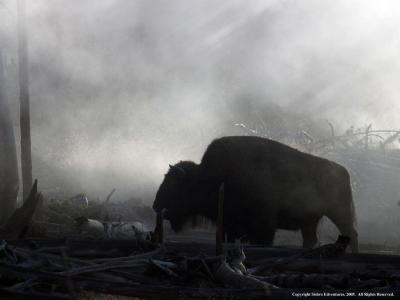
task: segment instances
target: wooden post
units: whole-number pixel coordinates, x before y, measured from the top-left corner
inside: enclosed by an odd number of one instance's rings
[[[156,220],[156,224],[153,235],[153,242],[160,244],[163,243],[164,237],[163,218],[164,220],[164,211],[157,213]]]
[[[18,12],[18,48],[19,70],[20,105],[20,120],[21,142],[21,163],[22,173],[23,195],[23,199],[27,198],[30,192],[32,185],[32,170],[31,147],[30,116],[29,86],[28,65],[27,35],[26,22],[26,0],[17,0]]]
[[[220,186],[219,190],[218,205],[217,223],[216,234],[216,255],[221,255],[223,252],[224,231],[223,224],[223,220],[224,200],[224,184],[223,182]]]

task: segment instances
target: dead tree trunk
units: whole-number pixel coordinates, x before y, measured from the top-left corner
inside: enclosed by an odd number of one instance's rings
[[[5,223],[15,209],[16,205],[19,184],[17,156],[15,138],[13,128],[12,119],[10,115],[9,105],[7,99],[5,79],[5,71],[3,67],[3,58],[0,50],[0,224]]]
[[[23,199],[26,199],[30,191],[32,184],[32,171],[31,148],[30,117],[29,89],[28,64],[27,38],[26,27],[26,4],[25,0],[18,0],[18,47],[19,69],[20,102],[20,117],[21,139],[21,163],[22,173],[23,195]]]

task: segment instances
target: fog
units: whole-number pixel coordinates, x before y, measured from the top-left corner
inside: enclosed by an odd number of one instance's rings
[[[27,1],[32,125],[32,148],[34,159],[34,176],[39,178],[43,188],[72,194],[83,191],[94,197],[104,197],[113,187],[117,188],[120,198],[141,197],[150,202],[169,164],[184,159],[199,160],[206,147],[214,137],[240,133],[233,124],[250,121],[256,116],[274,118],[275,114],[295,115],[310,121],[320,122],[328,120],[341,132],[351,126],[365,126],[372,123],[375,128],[400,128],[398,93],[400,38],[398,32],[400,24],[400,6],[397,1],[325,1],[321,0],[293,1],[242,1],[236,0],[210,1],[161,0],[157,1],[87,0],[77,1],[55,0]],[[0,2],[0,43],[8,69],[9,91],[16,131],[18,135],[18,97],[16,65],[16,1],[4,0]]]

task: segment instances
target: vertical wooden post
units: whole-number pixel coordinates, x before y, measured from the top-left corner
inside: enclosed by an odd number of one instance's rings
[[[218,203],[217,226],[216,231],[216,255],[221,255],[223,252],[224,231],[223,224],[223,220],[224,200],[224,184],[223,182],[220,186],[219,190]]]
[[[156,225],[154,231],[153,238],[153,242],[160,244],[163,243],[164,237],[164,230],[163,226],[164,216],[164,211],[157,213],[156,220]]]
[[[20,120],[21,142],[21,163],[22,173],[23,195],[23,199],[27,199],[33,182],[32,175],[31,143],[30,120],[30,111],[29,88],[28,63],[27,37],[26,20],[26,0],[17,0],[18,16],[18,49],[19,71],[20,104]]]

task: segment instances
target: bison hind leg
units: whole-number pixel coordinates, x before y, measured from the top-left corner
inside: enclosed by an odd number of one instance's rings
[[[355,216],[354,207],[351,201],[350,204],[341,206],[335,209],[330,211],[327,216],[336,226],[342,235],[350,238],[350,248],[353,253],[357,253],[359,249],[358,248],[358,235],[357,231],[355,227]]]
[[[357,253],[359,251],[358,246],[358,234],[356,228],[355,230],[355,225],[353,221],[348,219],[338,218],[331,218],[331,219],[341,233],[341,234],[350,238],[350,246],[351,250],[353,253]]]
[[[312,248],[316,245],[318,241],[317,234],[317,228],[319,220],[319,218],[314,220],[313,220],[301,228],[301,231],[303,239],[303,248]]]

